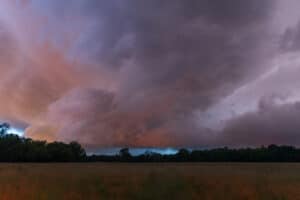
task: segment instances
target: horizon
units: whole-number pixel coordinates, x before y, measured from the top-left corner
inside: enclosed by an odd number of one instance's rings
[[[149,153],[155,153],[168,156],[169,155],[175,155],[181,150],[186,150],[190,152],[197,151],[222,149],[235,150],[251,149],[268,148],[272,146],[281,147],[286,147],[299,148],[300,146],[295,146],[287,144],[268,144],[268,145],[246,146],[237,146],[233,147],[223,146],[206,146],[199,147],[201,146],[195,147],[197,146],[191,147],[186,146],[176,147],[134,147],[136,146],[128,147],[115,147],[87,148],[85,149],[86,155],[89,156],[97,155],[100,156],[113,156],[118,155],[120,154],[120,150],[124,149],[128,149],[130,151],[128,151],[132,156],[136,156],[143,155]],[[7,135],[15,135],[20,137],[21,138],[26,138],[23,133],[23,132],[19,130],[12,127],[10,127],[6,132]],[[60,141],[52,141],[55,142],[62,142]],[[77,141],[73,141],[71,142],[75,142]]]
[[[112,156],[119,155],[121,149],[128,148],[129,152],[132,156],[137,156],[149,153],[156,153],[162,155],[176,155],[179,151],[183,149],[188,151],[190,152],[197,151],[222,149],[237,150],[247,149],[268,148],[274,145],[278,147],[290,147],[297,148],[300,146],[294,146],[287,144],[268,144],[268,145],[246,146],[237,146],[233,147],[223,146],[206,146],[199,147],[201,146],[195,147],[197,146],[191,147],[186,146],[176,147],[134,147],[136,146],[128,147],[112,147],[90,148],[86,148],[85,151],[88,157],[89,156],[97,155],[102,156]],[[16,129],[12,127],[10,127],[6,132],[7,135],[16,135],[22,138],[26,138],[21,130]],[[52,141],[55,142],[62,142],[60,141]]]

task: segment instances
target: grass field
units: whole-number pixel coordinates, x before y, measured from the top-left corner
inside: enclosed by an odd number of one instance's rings
[[[53,199],[53,200],[66,199],[74,200],[103,199],[145,199],[150,200],[161,199],[165,200],[180,199],[185,200],[192,199],[223,200],[246,199],[253,200],[257,199],[268,200],[295,200],[300,199],[300,164],[228,164],[220,163],[208,164],[204,163],[196,164],[122,164],[85,163],[81,164],[0,164],[0,200]]]

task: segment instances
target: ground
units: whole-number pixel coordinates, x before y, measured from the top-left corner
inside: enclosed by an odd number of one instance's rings
[[[69,200],[110,199],[150,200],[161,199],[179,199],[186,200],[190,199],[225,200],[245,199],[253,200],[257,199],[268,200],[295,200],[300,199],[300,164],[258,164],[204,163],[192,164],[184,163],[180,164],[172,163],[165,164],[161,163],[151,164],[99,163],[86,163],[76,164],[71,163],[67,164],[0,164],[0,200],[21,200],[31,199],[35,200],[52,199],[56,200],[63,199]]]

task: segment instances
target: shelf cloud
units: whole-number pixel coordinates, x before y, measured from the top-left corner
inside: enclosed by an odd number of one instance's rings
[[[300,71],[298,57],[300,37],[297,9],[300,5],[297,1],[269,0],[253,0],[249,1],[231,0],[226,1],[212,0],[155,0],[151,1],[141,0],[86,0],[22,0],[14,1],[4,0],[0,17],[0,119],[9,121],[14,125],[25,129],[25,135],[36,139],[49,140],[78,141],[88,147],[103,147],[132,146],[137,147],[255,145],[273,143],[291,143],[298,145],[298,140],[293,140],[297,127],[295,119],[299,100],[297,75]],[[263,101],[268,107],[261,108]],[[265,101],[265,99],[273,99],[277,101]],[[253,127],[249,133],[249,126]]]

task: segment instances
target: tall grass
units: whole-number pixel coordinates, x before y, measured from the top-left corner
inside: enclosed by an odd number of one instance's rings
[[[300,199],[300,164],[226,164],[222,163],[208,164],[204,163],[200,164],[115,164],[95,164],[91,163],[71,164],[0,164],[0,200],[23,200],[30,199],[51,200],[68,199],[72,200],[107,199],[128,199],[132,200],[177,199],[230,200],[241,199],[257,200],[255,199],[270,200],[295,200]]]

